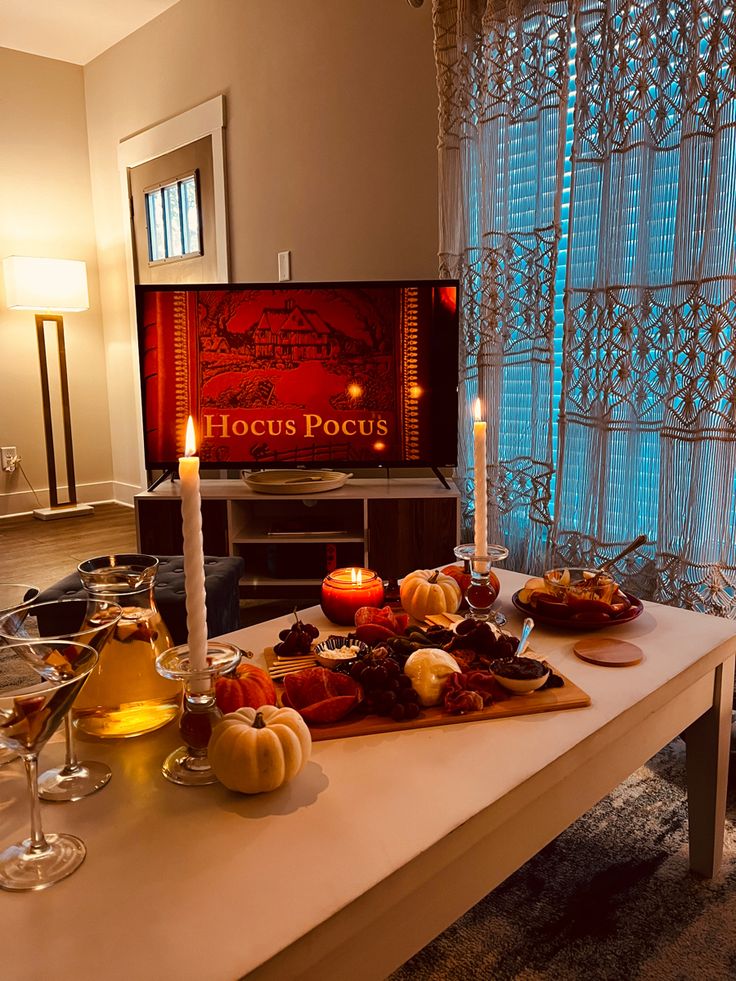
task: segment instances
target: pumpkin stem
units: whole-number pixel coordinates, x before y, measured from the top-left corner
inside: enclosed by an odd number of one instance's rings
[[[252,728],[256,729],[265,728],[266,726],[261,711],[257,712],[252,725]]]
[[[433,584],[437,581],[439,575],[439,571],[434,571],[433,573],[428,580],[428,583]]]

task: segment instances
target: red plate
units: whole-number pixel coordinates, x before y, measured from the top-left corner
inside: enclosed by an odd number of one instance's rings
[[[531,616],[537,623],[548,626],[557,627],[571,631],[594,630],[614,627],[635,620],[643,611],[643,605],[641,600],[632,594],[622,591],[631,604],[627,611],[614,619],[603,621],[578,618],[560,618],[540,613],[529,605],[519,600],[519,590],[512,597],[512,601],[516,608],[527,616]]]

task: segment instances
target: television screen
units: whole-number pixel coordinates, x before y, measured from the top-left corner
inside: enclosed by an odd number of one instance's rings
[[[421,466],[455,466],[457,461],[458,282],[450,280],[430,281],[248,285],[140,286],[136,288],[146,468],[173,469],[183,452],[187,417],[194,416],[201,466],[213,468]]]

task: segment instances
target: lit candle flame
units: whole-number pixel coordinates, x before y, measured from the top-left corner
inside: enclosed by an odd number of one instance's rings
[[[475,421],[482,421],[481,404],[480,398],[476,398],[474,405],[474,417]]]
[[[196,455],[196,443],[194,425],[192,416],[190,415],[187,423],[185,439],[185,456],[192,456]]]
[[[351,571],[351,576],[352,584],[358,586],[362,585],[362,570],[353,568]]]

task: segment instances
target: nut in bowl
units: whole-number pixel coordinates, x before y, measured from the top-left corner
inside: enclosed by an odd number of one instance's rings
[[[545,685],[550,675],[550,669],[544,662],[522,656],[492,662],[491,669],[497,682],[503,687],[515,694],[527,694],[537,690]]]
[[[323,667],[333,669],[340,664],[348,663],[356,659],[368,650],[367,645],[354,638],[347,638],[339,636],[332,636],[315,646],[314,653],[318,663]]]

